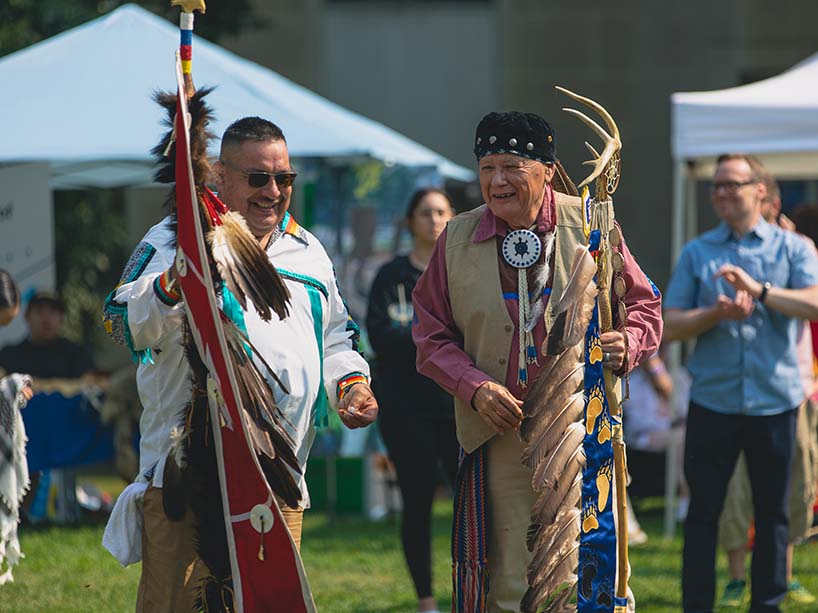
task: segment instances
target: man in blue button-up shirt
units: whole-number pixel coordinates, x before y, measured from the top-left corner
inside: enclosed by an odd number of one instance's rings
[[[696,347],[687,364],[693,379],[685,447],[684,468],[692,496],[686,522],[683,569],[683,602],[685,611],[712,611],[715,589],[715,562],[718,521],[728,483],[740,451],[745,451],[753,494],[756,528],[756,542],[752,565],[752,611],[775,611],[786,594],[787,501],[795,424],[795,410],[804,398],[795,352],[798,319],[818,320],[818,260],[803,238],[765,222],[761,216],[761,203],[765,194],[764,169],[756,159],[741,154],[720,157],[712,186],[712,204],[722,223],[685,246],[664,298],[665,340],[696,339]]]

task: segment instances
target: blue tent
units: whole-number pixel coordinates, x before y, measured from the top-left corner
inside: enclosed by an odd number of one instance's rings
[[[47,161],[52,165],[52,187],[113,187],[151,183],[152,161],[148,153],[162,134],[160,109],[149,99],[153,91],[175,89],[174,54],[180,42],[176,26],[136,5],[128,4],[102,17],[0,59],[0,83],[4,83],[3,112],[0,116],[0,163]],[[242,116],[258,115],[272,120],[285,130],[291,157],[339,158],[364,156],[399,165],[433,167],[446,177],[470,182],[475,174],[384,125],[350,111],[286,79],[275,72],[240,57],[196,36],[193,47],[193,75],[197,86],[218,86],[208,98],[217,115],[212,131],[221,135],[228,123]]]

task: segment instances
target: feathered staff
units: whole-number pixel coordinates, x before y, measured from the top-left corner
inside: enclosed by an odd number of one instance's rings
[[[568,284],[553,311],[555,318],[547,339],[548,360],[522,406],[525,417],[519,433],[527,445],[521,461],[534,470],[532,486],[540,494],[532,510],[527,545],[534,555],[527,576],[529,587],[521,603],[522,612],[537,611],[544,604],[547,611],[574,610],[570,601],[579,580],[583,581],[577,599],[577,609],[626,611],[628,590],[627,535],[624,444],[622,440],[621,411],[613,389],[614,377],[602,363],[599,334],[613,329],[608,279],[610,262],[614,260],[613,286],[623,294],[621,258],[612,250],[622,239],[613,223],[611,195],[618,185],[621,144],[617,127],[608,113],[596,103],[558,86],[558,90],[592,108],[603,117],[612,135],[576,109],[564,109],[590,126],[606,143],[601,155],[589,143],[585,143],[596,159],[584,163],[595,166],[593,172],[582,182],[586,229],[591,245],[577,247]],[[586,565],[581,568],[580,534],[590,535],[599,529],[611,489],[611,462],[615,472],[617,573],[615,595],[612,599],[610,580],[595,574],[605,565],[586,552]],[[598,464],[600,447],[610,439],[613,458],[590,470],[586,466],[586,449]],[[586,186],[596,179],[596,199],[589,199]],[[620,319],[624,324],[625,314],[620,312]]]
[[[291,471],[300,472],[287,424],[257,363],[261,363],[269,377],[281,384],[246,337],[242,308],[250,301],[263,319],[269,320],[274,312],[283,319],[287,314],[288,291],[240,216],[231,212],[206,186],[210,173],[207,156],[209,110],[203,100],[210,90],[194,91],[190,66],[194,9],[204,11],[203,0],[174,0],[171,4],[182,6],[180,54],[177,58],[177,95],[159,94],[156,100],[166,108],[173,129],[153,151],[161,158],[157,179],[176,183],[170,202],[177,228],[178,247],[175,265],[187,317],[183,338],[192,373],[192,399],[184,415],[183,426],[173,433],[177,442],[165,467],[163,497],[167,517],[181,519],[188,504],[193,512],[197,536],[197,553],[210,572],[200,587],[200,607],[208,611],[250,611],[263,610],[314,611],[302,564],[281,516],[273,492],[294,508],[301,496]],[[221,309],[216,302],[217,292],[221,295]]]
[[[583,162],[595,168],[579,187],[583,188],[595,180],[596,193],[594,199],[588,199],[587,186],[583,193],[583,202],[592,210],[590,231],[599,230],[596,258],[597,262],[599,328],[602,333],[614,330],[611,296],[608,284],[608,278],[618,298],[618,319],[624,329],[626,322],[626,307],[623,299],[626,287],[622,276],[624,263],[619,247],[622,239],[619,229],[613,223],[613,205],[611,197],[619,185],[621,164],[621,141],[619,131],[612,117],[601,105],[590,99],[576,94],[564,88],[556,87],[559,91],[590,108],[602,117],[610,133],[580,111],[569,108],[562,109],[577,117],[597,134],[605,145],[600,155],[588,142],[584,143],[595,159]],[[616,511],[616,540],[617,554],[616,591],[613,604],[615,613],[622,613],[635,606],[628,584],[630,569],[628,560],[627,475],[626,457],[622,423],[622,409],[616,392],[614,374],[603,364],[602,372],[604,384],[598,394],[589,399],[586,415],[586,426],[590,427],[588,420],[593,418],[592,402],[607,406],[610,418],[610,433],[613,452],[613,470]],[[601,470],[596,483],[608,478]]]

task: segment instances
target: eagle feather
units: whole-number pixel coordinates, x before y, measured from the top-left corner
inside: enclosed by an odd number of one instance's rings
[[[546,487],[554,489],[571,458],[577,453],[585,434],[585,429],[582,423],[576,422],[569,424],[554,450],[542,461],[538,464],[534,471],[533,484],[541,486],[534,491],[538,491]]]
[[[570,278],[565,290],[559,301],[554,308],[555,319],[547,339],[547,353],[551,355],[557,355],[580,342],[583,338],[592,314],[596,292],[596,284],[592,281],[597,269],[596,264],[587,249],[578,244],[575,253]]]
[[[214,226],[208,236],[211,249],[219,274],[246,311],[248,297],[262,319],[268,322],[271,318],[271,309],[283,320],[288,314],[289,291],[267,256],[251,233],[244,218],[236,212],[230,211],[220,216],[221,223]]]
[[[562,408],[553,413],[540,413],[539,418],[530,418],[533,426],[528,445],[523,454],[521,460],[527,467],[535,468],[555,446],[569,425],[582,419],[585,401],[583,392],[576,392],[569,397]]]
[[[568,551],[563,552],[559,555],[551,558],[546,571],[537,575],[521,600],[520,609],[522,613],[536,613],[540,606],[547,598],[555,593],[559,587],[565,584],[575,584],[577,580],[576,572],[578,565],[579,542],[575,542]]]

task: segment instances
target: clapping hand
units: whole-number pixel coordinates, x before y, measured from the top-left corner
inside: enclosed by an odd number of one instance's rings
[[[715,274],[715,279],[723,278],[738,291],[743,291],[747,293],[751,299],[760,295],[763,285],[754,279],[745,271],[740,267],[730,264],[723,264]]]
[[[748,318],[754,309],[754,303],[750,294],[743,290],[737,290],[735,300],[723,295],[719,295],[715,307],[717,316],[719,320],[731,320],[740,321]]]

